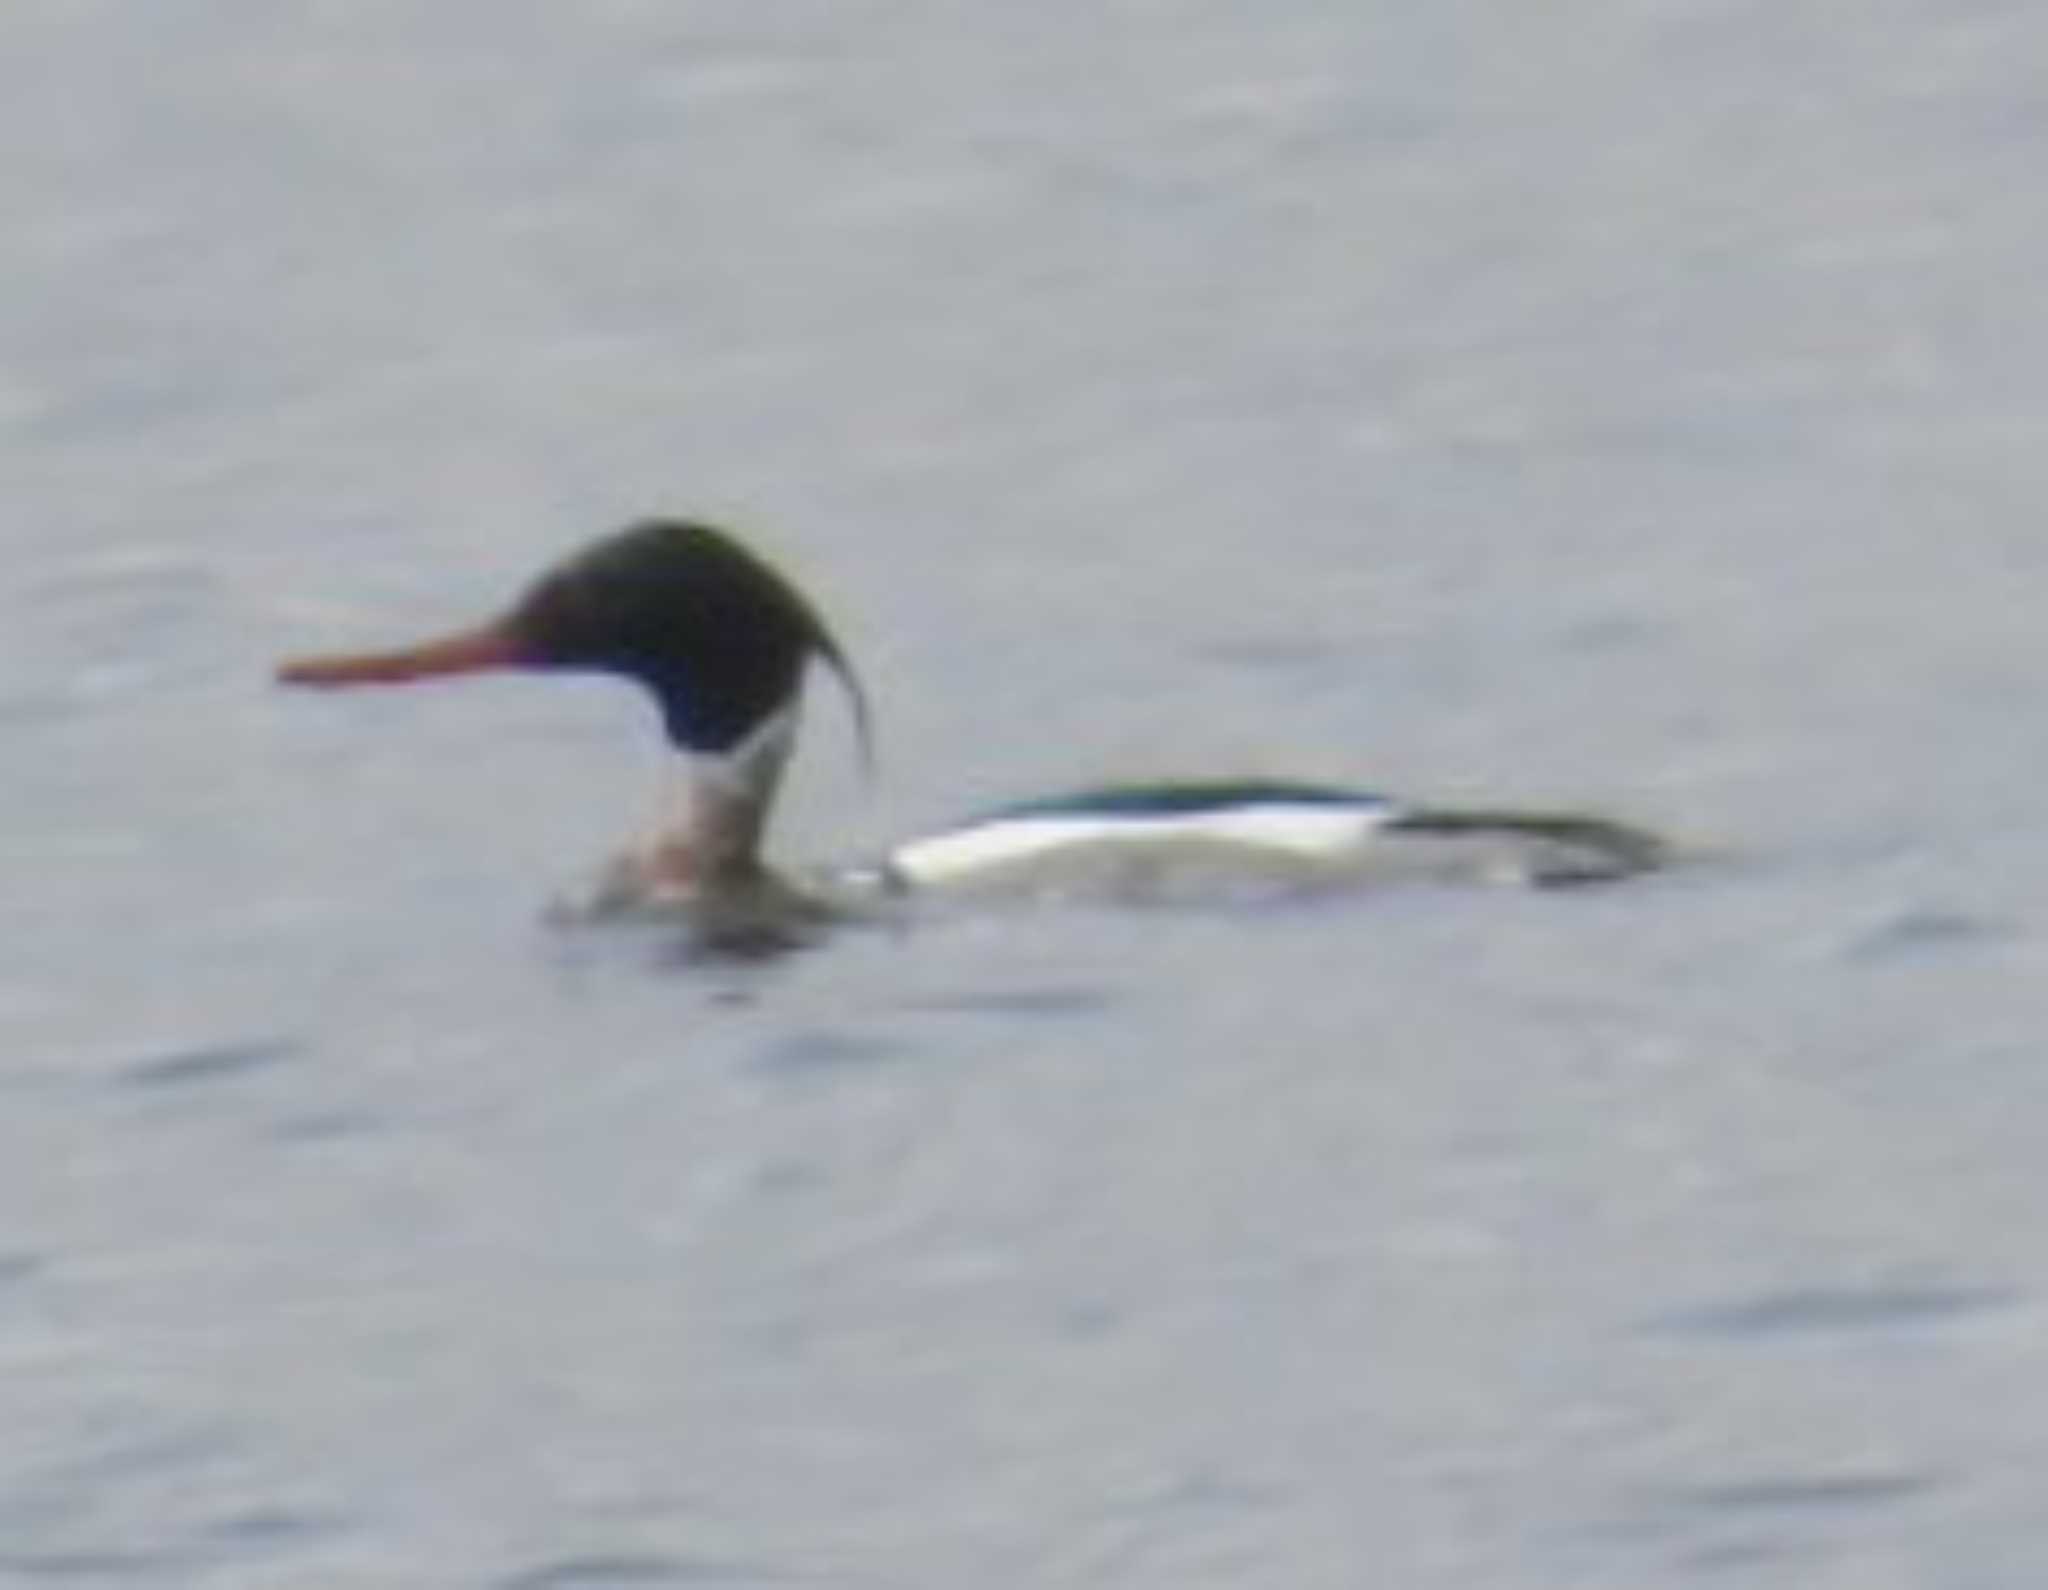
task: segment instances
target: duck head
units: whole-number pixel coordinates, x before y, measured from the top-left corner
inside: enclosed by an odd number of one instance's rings
[[[678,875],[751,868],[766,809],[790,745],[805,666],[819,657],[838,674],[849,695],[864,760],[871,760],[870,716],[864,690],[839,644],[809,601],[787,580],[728,534],[702,523],[666,519],[639,522],[598,541],[539,576],[506,611],[480,625],[398,649],[293,659],[277,670],[285,684],[326,688],[397,683],[503,669],[598,672],[629,679],[652,693],[672,746],[684,754],[691,772],[694,818],[658,842],[665,870]]]

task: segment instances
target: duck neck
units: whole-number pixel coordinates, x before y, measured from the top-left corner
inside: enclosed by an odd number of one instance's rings
[[[754,882],[765,873],[760,851],[769,813],[794,740],[797,711],[794,703],[778,711],[729,749],[713,753],[683,750],[678,760],[674,800],[644,857],[652,882],[665,889],[715,891]]]

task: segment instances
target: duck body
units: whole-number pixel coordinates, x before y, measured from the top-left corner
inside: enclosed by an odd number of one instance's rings
[[[1205,781],[1182,783],[1108,786],[1006,805],[895,845],[884,858],[885,877],[899,892],[1077,895],[1150,901],[1189,894],[1291,891],[1324,884],[1366,848],[1397,808],[1372,792],[1280,781]]]
[[[1485,881],[1550,886],[1604,881],[1657,865],[1663,849],[1651,835],[1600,819],[1528,813],[1435,811],[1351,787],[1278,780],[1234,780],[1102,787],[1003,807],[898,845],[885,857],[884,876],[901,891],[1092,895],[1125,900],[1321,892],[1395,881]]]
[[[1550,884],[1608,881],[1659,865],[1666,851],[1652,835],[1603,819],[1578,815],[1429,809],[1350,787],[1278,780],[1218,780],[1109,786],[1004,806],[895,845],[871,866],[849,870],[816,887],[796,883],[765,865],[761,846],[774,795],[793,743],[805,664],[819,659],[837,673],[851,700],[864,757],[870,742],[867,696],[843,649],[807,598],[735,538],[701,523],[653,519],[604,538],[541,575],[505,612],[481,625],[396,650],[300,659],[279,668],[284,683],[322,687],[399,683],[484,670],[596,671],[628,678],[652,694],[682,771],[682,802],[653,838],[616,862],[589,903],[590,914],[683,910],[711,947],[745,950],[800,940],[836,913],[910,895],[1084,895],[1125,901],[1324,890],[1397,879],[1470,879]]]

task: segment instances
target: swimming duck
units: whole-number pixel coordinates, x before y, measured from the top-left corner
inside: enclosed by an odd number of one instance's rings
[[[1666,846],[1647,832],[1592,816],[1418,807],[1362,790],[1303,782],[1226,780],[1089,789],[1000,808],[896,845],[872,865],[800,886],[765,865],[761,847],[769,811],[794,740],[803,675],[814,659],[835,672],[847,693],[864,757],[873,741],[868,696],[845,651],[811,602],[786,578],[730,535],[705,523],[664,519],[639,522],[604,538],[539,576],[509,608],[480,625],[395,650],[302,658],[281,664],[277,676],[291,685],[327,688],[398,683],[497,669],[596,671],[626,677],[650,691],[683,769],[687,800],[675,824],[613,865],[590,905],[598,912],[686,905],[715,944],[781,939],[831,915],[850,899],[970,891],[1082,892],[1126,897],[1199,891],[1211,884],[1322,888],[1392,877],[1475,876],[1549,885],[1609,881],[1660,865]]]

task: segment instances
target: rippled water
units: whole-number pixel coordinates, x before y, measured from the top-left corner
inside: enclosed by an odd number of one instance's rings
[[[19,0],[0,19],[8,235],[0,279],[5,948],[0,964],[0,1584],[618,1586],[2038,1586],[2048,1573],[2036,1515],[2048,1410],[2041,1312],[2042,613],[2041,14],[2001,3],[1133,4],[122,5]],[[560,934],[541,912],[646,813],[658,767],[645,708],[602,683],[518,680],[350,700],[273,693],[273,657],[471,617],[586,534],[652,508],[725,515],[805,578],[861,660],[882,714],[884,778],[863,790],[843,718],[821,698],[781,839],[794,856],[844,855],[967,807],[1105,775],[1292,773],[1445,798],[1583,803],[1681,834],[1702,859],[1643,886],[1569,897],[1411,891],[1283,909],[983,912],[860,932],[768,968],[681,967],[658,936]]]

